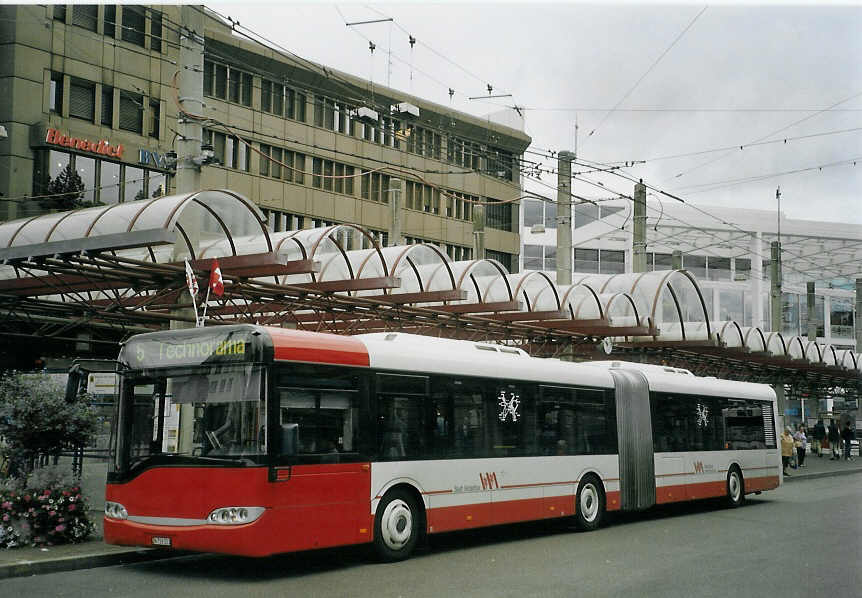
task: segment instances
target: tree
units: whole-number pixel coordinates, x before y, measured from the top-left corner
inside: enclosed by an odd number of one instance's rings
[[[50,179],[47,188],[47,196],[41,203],[43,208],[48,209],[62,211],[75,209],[83,205],[83,198],[85,186],[81,178],[70,162],[54,179]]]
[[[32,470],[39,455],[57,456],[63,448],[85,445],[96,429],[97,419],[95,411],[88,403],[86,396],[77,397],[72,401],[66,401],[65,386],[59,381],[47,374],[27,374],[13,373],[0,378],[0,436],[4,437],[13,461],[27,472]]]

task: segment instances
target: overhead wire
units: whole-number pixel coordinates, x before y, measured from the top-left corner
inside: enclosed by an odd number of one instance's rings
[[[705,11],[707,10],[708,6],[704,6],[691,20],[687,25],[666,48],[653,62],[649,67],[628,90],[609,112],[607,112],[598,125],[593,128],[587,135],[587,141],[601,127],[616,110],[634,91],[640,84],[653,70],[670,51],[682,38],[686,34]]]
[[[833,104],[827,108],[813,113],[780,128],[743,145],[752,145],[767,140],[776,135],[788,129],[798,125],[838,106],[856,98],[862,96],[862,90]],[[733,152],[728,152],[723,155],[697,165],[675,175],[674,179],[679,178],[728,157]]]

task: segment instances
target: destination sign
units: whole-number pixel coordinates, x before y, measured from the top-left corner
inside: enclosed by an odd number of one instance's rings
[[[200,329],[195,329],[194,333],[182,332],[163,332],[143,335],[130,339],[123,348],[120,359],[128,368],[141,369],[216,363],[230,363],[254,361],[252,339],[248,330],[242,330],[205,332]]]

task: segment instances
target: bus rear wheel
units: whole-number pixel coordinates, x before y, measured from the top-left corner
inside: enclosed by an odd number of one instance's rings
[[[399,561],[408,558],[416,546],[420,534],[421,510],[413,496],[408,492],[402,489],[393,489],[382,498],[375,515],[374,541],[374,547],[378,557],[385,562]]]
[[[727,483],[727,501],[729,506],[736,507],[742,505],[745,499],[744,484],[744,479],[738,467],[733,465],[728,472]]]
[[[576,511],[575,515],[578,528],[585,531],[589,531],[597,529],[601,524],[604,516],[605,508],[605,496],[602,483],[595,475],[590,474],[583,478],[578,488],[576,500]]]

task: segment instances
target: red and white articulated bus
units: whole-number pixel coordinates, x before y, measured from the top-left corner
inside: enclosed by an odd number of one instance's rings
[[[349,337],[247,325],[237,325],[142,334],[127,341],[120,354],[121,390],[116,419],[114,464],[108,476],[104,537],[108,543],[257,556],[350,544],[372,543],[383,560],[406,559],[422,535],[522,521],[572,517],[583,530],[599,527],[607,511],[645,509],[660,503],[724,496],[735,507],[749,494],[778,487],[781,482],[780,456],[776,448],[776,397],[769,386],[696,377],[685,370],[620,362],[578,364],[532,357],[517,348],[389,332]],[[184,421],[178,437],[175,421],[180,411]]]

